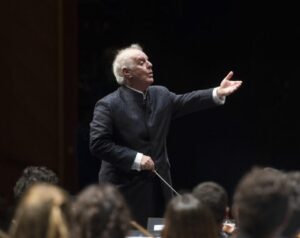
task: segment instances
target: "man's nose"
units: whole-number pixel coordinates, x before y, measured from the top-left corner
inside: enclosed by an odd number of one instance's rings
[[[152,63],[149,61],[147,61],[147,66],[148,68],[152,68]]]

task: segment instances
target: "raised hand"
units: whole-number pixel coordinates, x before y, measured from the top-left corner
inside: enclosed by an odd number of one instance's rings
[[[222,81],[220,85],[217,90],[217,93],[218,97],[224,97],[229,95],[236,91],[241,85],[242,83],[242,81],[234,81],[230,79],[233,77],[233,71],[230,71],[227,75]]]

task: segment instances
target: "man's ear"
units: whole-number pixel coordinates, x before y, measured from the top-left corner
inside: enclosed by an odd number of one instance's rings
[[[123,67],[122,69],[122,73],[125,78],[131,78],[131,74],[129,69],[127,67]]]

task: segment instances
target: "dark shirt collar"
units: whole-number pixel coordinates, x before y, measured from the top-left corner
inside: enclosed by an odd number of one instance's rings
[[[121,98],[123,100],[129,103],[131,104],[129,105],[134,105],[145,106],[147,101],[149,99],[147,94],[149,93],[149,92],[144,95],[143,93],[139,92],[136,91],[131,89],[124,85],[123,85],[117,90],[119,91],[119,95]]]
[[[147,95],[148,89],[144,92],[136,89],[127,85],[124,85],[125,87],[142,95],[144,100],[146,99]]]

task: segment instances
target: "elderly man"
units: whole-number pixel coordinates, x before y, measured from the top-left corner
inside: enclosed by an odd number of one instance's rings
[[[172,119],[206,108],[225,103],[225,97],[237,90],[241,86],[242,81],[229,81],[233,75],[232,71],[224,78],[219,87],[211,89],[193,91],[187,94],[177,95],[162,86],[151,86],[154,80],[153,76],[152,65],[147,56],[139,45],[133,45],[121,50],[117,54],[113,63],[113,72],[120,86],[116,91],[101,99],[96,103],[93,120],[90,125],[90,147],[92,154],[102,161],[99,177],[99,182],[108,182],[116,185],[123,193],[136,220],[145,226],[148,217],[162,217],[165,205],[172,196],[170,189],[161,183],[153,171],[154,169],[167,181],[171,184],[170,167],[166,146],[166,139],[170,123]]]

